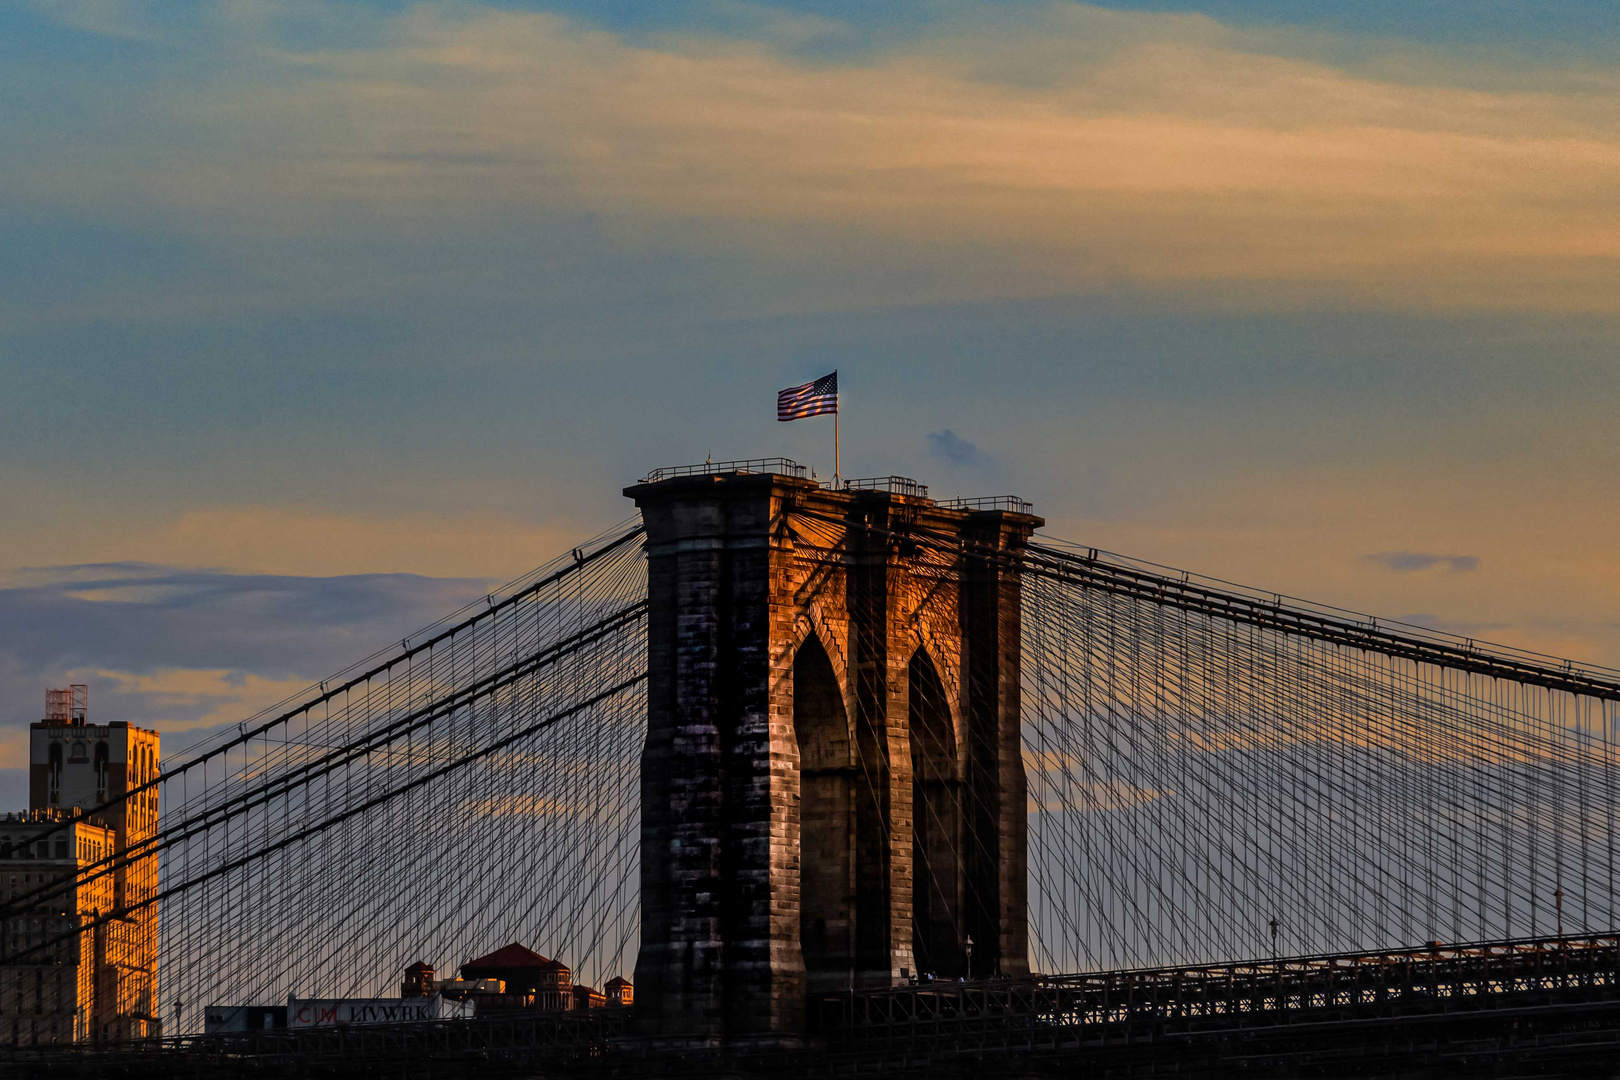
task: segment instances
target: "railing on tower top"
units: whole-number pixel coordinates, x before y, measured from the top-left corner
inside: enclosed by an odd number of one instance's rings
[[[654,483],[677,477],[733,473],[746,473],[773,474],[801,478],[807,475],[808,469],[789,459],[778,457],[715,462],[711,461],[693,465],[669,467],[653,470],[644,478],[643,483]]]
[[[853,479],[847,479],[842,482],[842,489],[849,491],[885,491],[892,494],[924,498],[928,498],[928,486],[910,478],[892,475],[888,476]]]
[[[772,474],[806,479],[809,469],[789,459],[778,457],[714,462],[710,461],[698,464],[660,468],[649,473],[641,482],[652,483],[679,477],[725,474]],[[892,494],[928,498],[928,486],[908,477],[890,476],[822,481],[822,485],[834,490],[853,491],[884,491]]]
[[[1023,514],[1034,514],[1034,504],[1014,495],[968,498],[957,498],[941,500],[936,504],[942,508],[975,511],[1000,511]]]

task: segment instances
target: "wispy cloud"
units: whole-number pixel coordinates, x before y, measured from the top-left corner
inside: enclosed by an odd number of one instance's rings
[[[210,588],[209,582],[177,578],[171,565],[216,567],[235,572],[253,570],[275,575],[330,577],[390,571],[425,572],[436,578],[513,578],[593,529],[558,521],[545,525],[484,515],[411,513],[389,515],[346,513],[292,506],[253,505],[237,506],[211,505],[152,520],[128,520],[116,532],[64,522],[19,538],[8,553],[17,562],[54,556],[87,560],[79,565],[36,571],[0,571],[0,584],[38,585],[44,577],[56,588],[78,579],[82,599],[113,599],[112,588],[127,597]],[[117,563],[88,562],[98,557],[120,557]],[[232,589],[247,579],[231,577]],[[140,559],[165,564],[149,568]]]
[[[1441,569],[1454,573],[1470,573],[1478,570],[1479,558],[1473,555],[1448,555],[1403,551],[1370,554],[1364,557],[1365,561],[1398,572],[1409,572],[1433,569]]]
[[[358,214],[409,225],[426,214],[503,215],[524,207],[605,215],[627,236],[650,237],[681,222],[706,221],[732,242],[778,251],[828,228],[882,237],[997,296],[1151,282],[1265,281],[1278,302],[1330,288],[1387,303],[1615,309],[1612,270],[1620,245],[1620,79],[1605,71],[1511,72],[1495,84],[1475,66],[1466,86],[1435,83],[1432,73],[1339,64],[1275,33],[1242,32],[1204,18],[1112,11],[1061,3],[987,26],[943,27],[887,51],[818,62],[762,42],[687,35],[638,43],[558,17],[462,4],[417,4],[401,15],[372,17],[355,48],[290,48],[256,20],[220,22],[221,48],[252,57],[253,80],[166,92],[153,104],[187,146],[183,155],[152,154],[150,144],[103,147],[101,169],[45,159],[11,163],[11,182],[68,199],[99,182],[185,212],[221,215],[236,229],[311,230]],[[948,260],[944,249],[975,249],[976,260]]]
[[[407,575],[362,575],[322,578],[185,570],[139,563],[40,569],[16,575],[23,583],[0,589],[0,731],[0,767],[21,765],[26,751],[22,731],[42,714],[44,688],[74,682],[90,684],[92,715],[144,724],[168,733],[197,732],[239,720],[455,609],[488,588],[487,580],[438,579]]]

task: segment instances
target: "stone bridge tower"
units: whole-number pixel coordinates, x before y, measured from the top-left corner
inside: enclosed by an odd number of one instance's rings
[[[656,478],[626,490],[645,516],[649,565],[649,731],[642,762],[642,945],[636,968],[637,1026],[647,1040],[694,1045],[792,1041],[805,1030],[807,1005],[817,994],[894,984],[920,971],[954,979],[967,972],[970,937],[972,975],[1026,973],[1026,790],[1019,731],[1019,582],[1014,553],[1042,522],[1024,512],[946,509],[900,477],[836,492],[804,478],[790,464],[774,472],[738,469]]]

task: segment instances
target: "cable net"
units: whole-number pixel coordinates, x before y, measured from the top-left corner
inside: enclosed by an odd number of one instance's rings
[[[280,712],[272,710],[176,754],[152,786],[159,792],[160,825],[150,840],[80,871],[81,886],[155,859],[161,865],[157,890],[94,922],[158,913],[157,997],[168,1034],[198,1031],[208,1004],[273,1004],[298,997],[398,997],[404,968],[424,960],[446,975],[467,960],[516,940],[570,966],[578,983],[595,984],[631,968],[638,945],[639,756],[645,733],[645,566],[637,518],[322,684],[309,699]],[[14,904],[59,904],[60,887],[14,897]]]
[[[1615,928],[1616,684],[1604,674],[1410,627],[1398,628],[1219,584],[1201,591],[1188,575],[1135,571],[1142,566],[1052,541],[1030,548],[1023,583],[1023,732],[1029,787],[1032,963],[1049,972],[1186,964],[1609,930]]]

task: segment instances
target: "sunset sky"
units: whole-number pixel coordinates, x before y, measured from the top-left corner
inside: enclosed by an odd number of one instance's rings
[[[27,723],[42,716],[45,686],[89,682],[92,716],[158,726],[176,748],[194,731],[240,719],[629,515],[621,489],[658,465],[780,454],[832,472],[831,422],[775,423],[775,390],[839,369],[845,474],[909,474],[942,496],[1017,493],[1034,501],[1056,536],[1281,592],[1602,664],[1620,661],[1620,29],[1611,0],[1124,3],[395,2],[391,0],[19,0],[0,9],[0,765],[0,810],[21,806]]]

